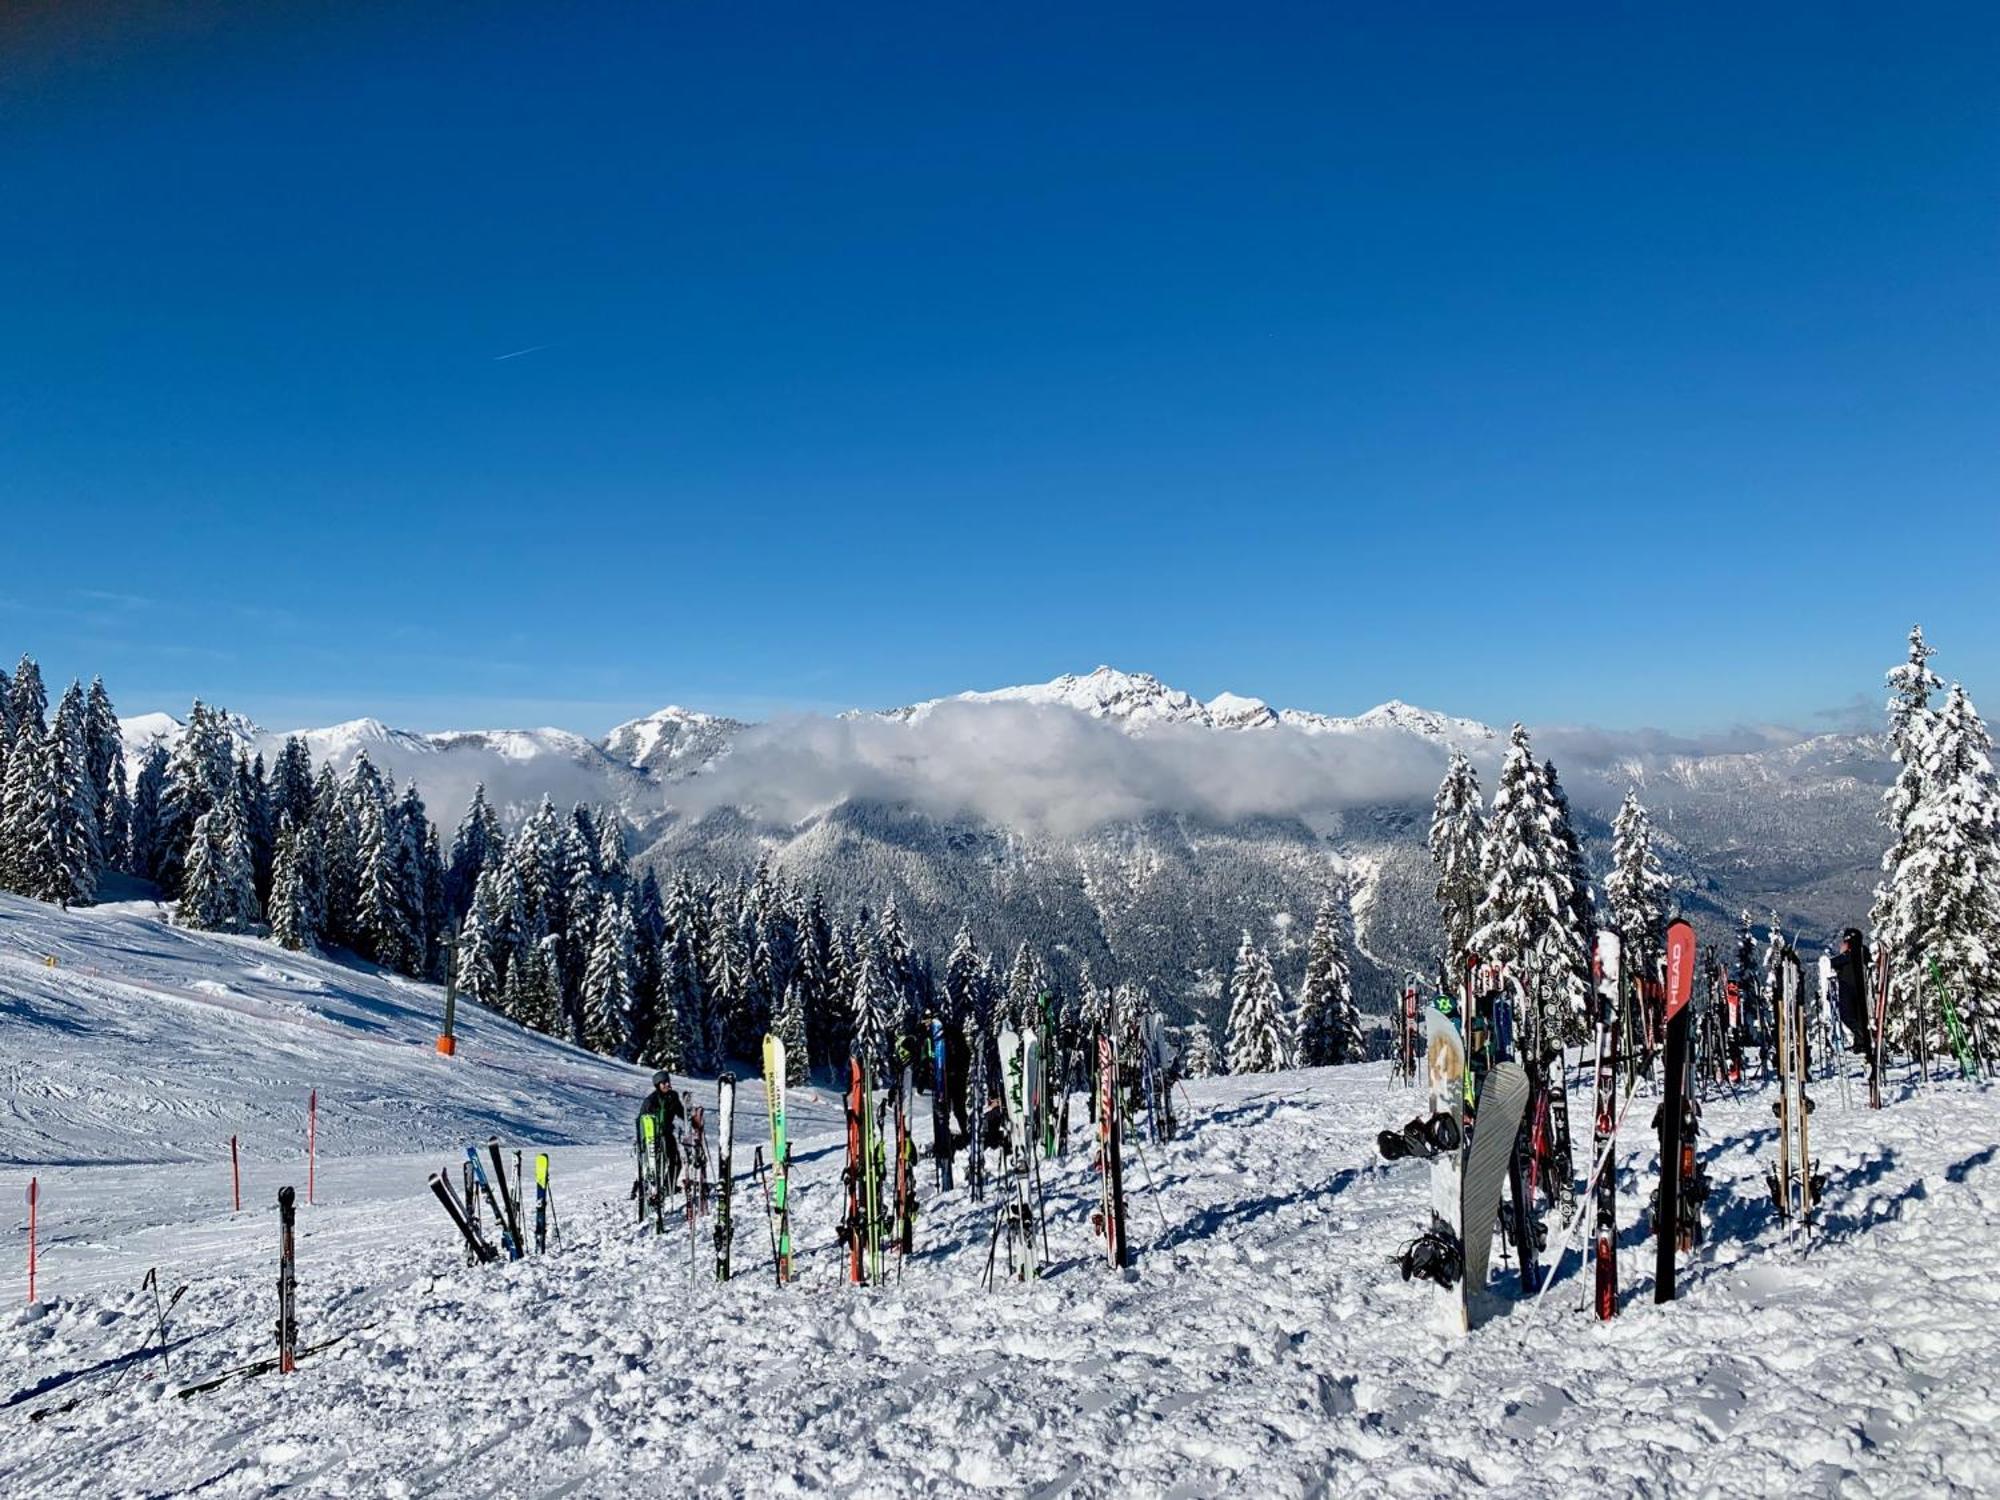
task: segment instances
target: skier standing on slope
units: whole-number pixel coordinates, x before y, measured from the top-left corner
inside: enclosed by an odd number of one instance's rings
[[[673,1087],[670,1074],[664,1069],[653,1074],[653,1085],[640,1109],[634,1129],[643,1129],[643,1119],[650,1114],[654,1118],[656,1130],[663,1141],[667,1162],[667,1181],[663,1190],[670,1193],[678,1182],[681,1170],[681,1159],[677,1125],[685,1116],[685,1109],[680,1096]],[[640,1184],[635,1182],[634,1197],[641,1191]]]
[[[1832,960],[1837,986],[1837,1002],[1840,1019],[1850,1035],[1850,1050],[1865,1055],[1870,1052],[1868,1003],[1871,963],[1865,940],[1860,930],[1851,927],[1842,934],[1840,948]]]

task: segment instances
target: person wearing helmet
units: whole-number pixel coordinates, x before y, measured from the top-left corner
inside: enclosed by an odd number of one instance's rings
[[[649,1115],[653,1118],[658,1135],[664,1146],[667,1162],[666,1193],[674,1191],[679,1181],[681,1166],[678,1125],[685,1117],[685,1108],[668,1071],[663,1069],[654,1073],[651,1087],[635,1121],[635,1131],[643,1132],[643,1119]]]

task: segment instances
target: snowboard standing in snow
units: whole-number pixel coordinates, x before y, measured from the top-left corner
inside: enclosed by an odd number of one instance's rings
[[[1526,1071],[1518,1060],[1491,1064],[1483,1081],[1460,1174],[1460,1201],[1456,1213],[1462,1228],[1463,1273],[1460,1285],[1460,1324],[1468,1330],[1476,1323],[1487,1280],[1493,1239],[1502,1193],[1515,1152],[1529,1091]]]
[[[732,1205],[733,1191],[732,1150],[736,1076],[726,1070],[718,1077],[717,1201],[714,1231],[717,1280],[728,1281],[730,1274],[730,1260],[733,1241]]]
[[[1697,953],[1695,934],[1690,924],[1677,920],[1668,927],[1665,1008],[1665,1097],[1660,1116],[1660,1156],[1662,1176],[1656,1215],[1656,1302],[1671,1301],[1675,1294],[1676,1252],[1680,1244],[1683,1187],[1693,1188],[1691,1180],[1684,1184],[1683,1134],[1688,1131],[1687,1089],[1690,1006]],[[1692,1136],[1686,1144],[1686,1157],[1692,1157]]]
[[[1464,1041],[1449,998],[1440,996],[1424,1014],[1425,1076],[1430,1113],[1423,1132],[1431,1147],[1429,1227],[1401,1254],[1400,1263],[1405,1280],[1417,1277],[1433,1281],[1451,1296],[1462,1318],[1462,1301],[1456,1289],[1463,1275],[1463,1256],[1461,1228],[1463,1159],[1462,1154],[1465,1072]]]

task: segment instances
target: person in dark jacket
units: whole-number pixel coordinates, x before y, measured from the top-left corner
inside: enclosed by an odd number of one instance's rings
[[[1860,930],[1851,927],[1842,934],[1839,948],[1832,960],[1837,988],[1837,1008],[1842,1023],[1849,1033],[1851,1051],[1865,1055],[1870,1052],[1868,998],[1871,964],[1865,940]]]
[[[648,1115],[652,1117],[666,1156],[667,1170],[663,1192],[671,1194],[678,1184],[681,1167],[678,1127],[680,1121],[685,1118],[685,1109],[681,1098],[673,1086],[670,1074],[664,1069],[653,1074],[653,1085],[641,1107],[634,1126],[638,1139],[643,1140],[643,1121]],[[635,1197],[640,1189],[635,1182]]]

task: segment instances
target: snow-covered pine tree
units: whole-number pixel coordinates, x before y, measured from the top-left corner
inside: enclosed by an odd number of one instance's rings
[[[84,728],[90,783],[96,803],[100,847],[106,868],[124,869],[130,817],[130,804],[120,725],[101,678],[94,677],[87,696]]]
[[[1428,841],[1436,878],[1434,893],[1443,919],[1449,972],[1455,983],[1475,956],[1472,944],[1485,883],[1482,873],[1486,831],[1477,772],[1462,751],[1454,748],[1434,801],[1434,814]]]
[[[214,826],[223,816],[219,809],[201,815],[196,819],[184,858],[180,890],[174,920],[179,925],[198,930],[215,930],[223,925],[220,914],[225,903],[222,895],[221,856]]]
[[[47,695],[38,663],[25,653],[20,659],[8,689],[8,718],[12,735],[17,739],[23,729],[32,723],[39,735],[46,735]]]
[[[1348,932],[1350,921],[1345,888],[1337,894],[1329,894],[1320,904],[1309,941],[1307,966],[1301,986],[1296,1027],[1299,1064],[1312,1067],[1363,1061],[1363,1041],[1351,983]]]
[[[597,1051],[631,1061],[637,1048],[632,938],[629,914],[623,902],[608,898],[600,902],[595,934],[582,987],[588,1044]]]
[[[892,1029],[889,1014],[890,1000],[871,952],[857,967],[855,988],[851,1001],[853,1045],[853,1053],[878,1081],[888,1078]]]
[[[348,794],[357,829],[357,883],[350,945],[362,956],[392,971],[407,972],[412,968],[417,950],[416,936],[407,903],[400,848],[403,836],[397,807],[388,800],[387,788],[380,779],[371,774],[349,780]],[[365,764],[365,751],[356,764]]]
[[[966,921],[962,919],[947,957],[945,968],[941,1019],[949,1026],[962,1026],[972,1010],[974,987],[978,981],[981,965],[981,956]]]
[[[1991,762],[1991,737],[1963,687],[1954,683],[1942,708],[1915,734],[1912,747],[1922,769],[1922,796],[1904,824],[1900,861],[1890,875],[1889,927],[1916,960],[1911,991],[1925,985],[1920,1001],[1891,1012],[1906,1048],[1914,1041],[1912,1019],[1922,1015],[1930,1033],[1921,1039],[1930,1055],[1943,1054],[1949,1046],[1938,987],[1949,994],[1981,1057],[1991,1057],[2000,1035],[2000,863],[2000,789]]]
[[[287,737],[272,767],[268,784],[273,819],[289,815],[295,829],[304,828],[314,815],[315,787],[310,748],[301,736],[293,735]]]
[[[1593,1010],[1592,956],[1597,922],[1589,875],[1569,802],[1552,761],[1543,761],[1541,773],[1543,796],[1568,899],[1543,939],[1540,963],[1544,1001],[1555,1005],[1564,1022],[1564,1039],[1574,1044],[1591,1034]]]
[[[762,1032],[750,1015],[749,955],[744,951],[742,929],[734,896],[728,887],[718,886],[710,895],[702,965],[703,980],[710,1006],[708,1051],[719,1063],[731,1057],[748,1057],[752,1036],[761,1039]]]
[[[1195,1020],[1183,1029],[1182,1055],[1186,1076],[1192,1079],[1203,1079],[1221,1075],[1222,1061],[1211,1029],[1205,1021]]]
[[[457,932],[454,961],[454,974],[458,989],[469,997],[512,1016],[504,1005],[505,955],[502,948],[499,909],[500,871],[490,867],[476,880],[473,898]]]
[[[785,1046],[785,1082],[788,1087],[803,1087],[809,1083],[811,1054],[806,1021],[803,991],[798,979],[785,988],[774,1030]]]
[[[504,855],[504,840],[496,813],[486,800],[483,782],[475,785],[472,797],[454,835],[447,864],[446,901],[454,921],[461,921],[472,902],[477,884],[483,872]]]
[[[315,778],[312,820],[319,859],[322,908],[319,925],[323,944],[351,945],[358,875],[358,834],[340,779],[330,764],[322,764]]]
[[[1231,981],[1232,1004],[1228,1022],[1229,1071],[1234,1074],[1277,1071],[1289,1067],[1292,1050],[1282,993],[1266,953],[1252,941],[1250,931],[1244,930]]]
[[[159,856],[155,877],[169,896],[178,896],[182,866],[192,841],[194,824],[200,816],[219,807],[235,782],[233,746],[223,714],[196,699],[181,736],[170,755],[159,820]]]
[[[46,893],[61,887],[51,860],[51,832],[58,819],[58,794],[50,750],[53,736],[38,719],[27,719],[20,724],[11,750],[4,793],[0,793],[0,883],[7,890],[36,899],[51,899]]]
[[[314,907],[310,887],[312,823],[296,827],[288,810],[279,813],[271,892],[265,911],[273,939],[281,946],[292,951],[310,951],[318,947]]]
[[[1471,946],[1483,962],[1512,966],[1555,1034],[1573,1040],[1584,1030],[1589,986],[1588,939],[1577,927],[1579,904],[1574,886],[1573,859],[1555,784],[1534,759],[1527,730],[1515,724],[1494,794],[1482,862],[1483,893]]]
[[[1627,963],[1640,973],[1651,974],[1653,961],[1663,950],[1671,886],[1653,849],[1649,815],[1634,791],[1629,788],[1613,824],[1612,868],[1605,884],[1612,926],[1621,936]]]
[[[155,877],[160,856],[161,800],[166,785],[169,757],[163,746],[154,744],[147,750],[133,784],[130,815],[122,866],[134,876],[149,880]]]
[[[1910,855],[1908,825],[1928,793],[1925,750],[1933,720],[1932,695],[1943,690],[1944,682],[1927,664],[1936,651],[1926,641],[1920,624],[1909,632],[1907,660],[1887,672],[1888,750],[1900,769],[1885,795],[1880,815],[1891,834],[1881,862],[1884,878],[1876,887],[1870,915],[1876,953],[1888,955],[1890,988],[1888,1011],[1891,1040],[1901,1046],[1904,1029],[1920,1011],[1925,976],[1919,933],[1906,922],[1913,907],[1898,897],[1896,873]]]
[[[1110,994],[1097,984],[1087,961],[1082,968],[1079,983],[1078,1023],[1079,1041],[1085,1048],[1094,1048],[1096,1038],[1103,1033],[1111,1016],[1113,1002]]]
[[[98,821],[102,795],[91,778],[88,710],[81,685],[73,680],[59,702],[44,749],[48,764],[45,774],[50,783],[51,821],[47,830],[48,847],[44,861],[49,881],[41,897],[66,907],[94,901],[98,878],[105,865]]]
[[[1006,1024],[1018,1030],[1035,1024],[1039,997],[1043,984],[1040,964],[1023,941],[1019,946],[1009,972],[1006,999]]]

